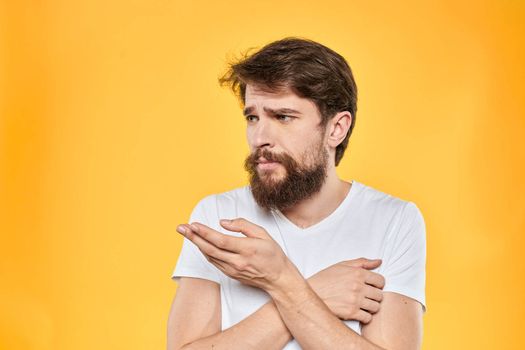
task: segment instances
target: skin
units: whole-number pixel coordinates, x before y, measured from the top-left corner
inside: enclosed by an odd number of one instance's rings
[[[248,285],[265,290],[272,300],[241,322],[223,331],[220,326],[220,288],[215,282],[182,277],[170,314],[168,324],[168,349],[282,349],[290,339],[295,338],[304,349],[419,349],[422,337],[422,307],[417,301],[396,293],[382,291],[385,278],[368,270],[379,266],[380,261],[360,259],[338,263],[305,280],[265,229],[241,218],[219,223],[225,230],[240,232],[246,237],[235,237],[222,234],[201,223],[179,225],[178,231],[197,245],[207,259],[226,275]],[[311,164],[311,145],[321,137],[330,157],[326,182],[318,193],[283,212],[295,225],[304,228],[316,224],[336,209],[348,193],[350,184],[338,178],[334,164],[335,148],[344,138],[349,128],[352,116],[349,112],[339,112],[329,123],[325,133],[321,136],[317,126],[320,116],[314,103],[289,91],[266,92],[248,84],[246,92],[247,136],[251,152],[263,146],[276,153],[285,152],[302,164]],[[278,163],[266,164],[259,169],[261,176],[278,180],[286,175],[285,169]],[[346,326],[341,320],[356,319],[363,323],[361,336]],[[272,113],[281,108],[294,109],[300,113]]]

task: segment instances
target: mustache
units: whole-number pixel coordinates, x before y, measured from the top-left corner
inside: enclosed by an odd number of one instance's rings
[[[267,160],[273,162],[279,162],[281,163],[285,161],[290,158],[290,157],[285,154],[277,154],[273,153],[266,149],[259,149],[254,152],[248,157],[250,163],[255,164],[256,164],[259,158],[263,157]]]
[[[245,160],[244,165],[245,170],[252,174],[256,174],[256,170],[258,163],[259,158],[263,157],[267,160],[273,162],[277,162],[283,165],[289,171],[297,166],[297,162],[291,157],[285,153],[279,154],[273,153],[267,149],[257,149],[256,151],[247,156]]]

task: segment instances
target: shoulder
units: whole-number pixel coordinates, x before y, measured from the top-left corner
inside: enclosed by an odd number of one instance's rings
[[[356,181],[355,180],[357,203],[360,209],[377,215],[383,217],[389,217],[404,221],[418,219],[422,220],[422,215],[418,206],[412,201],[395,196],[373,187]]]

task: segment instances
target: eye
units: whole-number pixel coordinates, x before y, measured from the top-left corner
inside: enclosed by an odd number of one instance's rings
[[[248,115],[245,117],[247,122],[252,122],[258,119],[258,117],[254,115]]]
[[[276,115],[276,118],[282,121],[286,121],[285,122],[289,121],[294,118],[293,117],[288,115],[287,115],[280,114]]]

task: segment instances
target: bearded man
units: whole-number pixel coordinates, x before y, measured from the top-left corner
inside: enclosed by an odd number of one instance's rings
[[[172,277],[179,284],[168,319],[168,349],[419,349],[422,341],[422,317],[425,310],[425,271],[426,249],[425,224],[420,211],[414,203],[397,198],[356,181],[347,182],[337,177],[336,168],[342,158],[356,121],[357,89],[350,67],[341,55],[314,41],[297,38],[286,38],[267,45],[257,52],[232,65],[219,82],[232,88],[243,104],[250,153],[244,164],[249,176],[250,185],[203,198],[193,210],[188,224],[180,224],[177,229],[184,237],[183,247]]]

